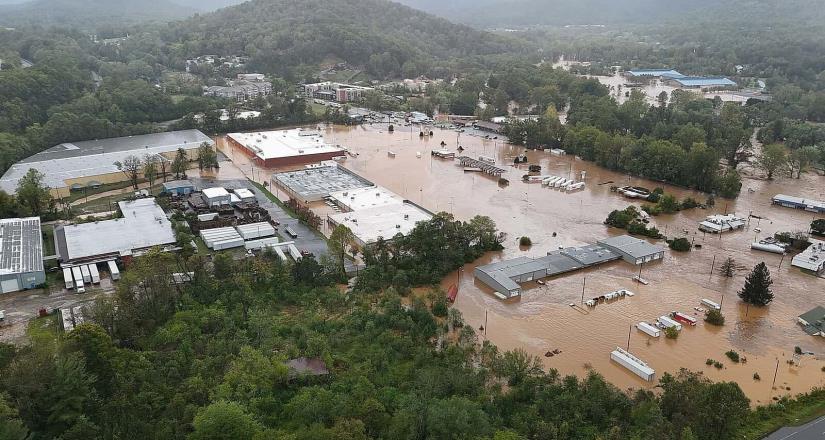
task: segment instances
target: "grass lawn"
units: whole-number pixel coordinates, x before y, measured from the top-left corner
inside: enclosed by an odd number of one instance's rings
[[[789,401],[780,400],[775,407],[760,408],[745,421],[743,429],[738,433],[737,438],[759,440],[782,427],[787,426],[800,426],[825,415],[825,389],[818,389]]]
[[[59,314],[54,313],[48,316],[35,318],[29,321],[26,331],[26,334],[29,338],[33,346],[48,346],[57,342],[61,335],[61,331],[59,321]]]
[[[315,115],[320,117],[324,115],[327,107],[324,105],[316,103],[312,101],[309,101],[310,108]]]

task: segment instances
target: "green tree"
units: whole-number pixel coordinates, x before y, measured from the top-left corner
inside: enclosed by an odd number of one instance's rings
[[[755,266],[751,273],[747,277],[744,285],[739,293],[739,297],[746,303],[757,306],[767,306],[773,299],[773,294],[770,287],[773,283],[768,269],[763,261]]]
[[[199,411],[192,422],[193,432],[187,437],[191,440],[251,440],[261,430],[261,426],[248,414],[240,404],[234,402],[218,401],[207,406]]]
[[[18,417],[17,410],[9,405],[4,394],[0,394],[0,439],[5,440],[23,440],[27,438],[29,434],[29,431]]]
[[[175,176],[176,180],[177,179],[185,178],[188,165],[188,159],[186,151],[182,148],[179,148],[171,164],[171,171]]]
[[[784,166],[787,164],[787,155],[785,147],[780,144],[763,145],[761,154],[758,156],[757,161],[758,166],[766,173],[768,180],[773,179],[774,174]]]
[[[328,246],[330,251],[334,257],[336,264],[335,270],[339,273],[344,274],[347,253],[353,249],[355,242],[355,237],[351,230],[346,225],[338,224],[333,230],[330,235],[328,242]]]
[[[820,152],[815,146],[806,146],[791,151],[791,152],[788,156],[788,166],[791,177],[795,177],[796,179],[800,179],[802,174],[813,164],[817,162]]]
[[[142,172],[144,177],[149,181],[150,187],[154,186],[154,182],[158,174],[158,169],[157,162],[162,159],[155,155],[147,155],[143,158],[143,168]]]
[[[30,169],[19,181],[16,191],[17,201],[27,215],[41,216],[53,207],[53,201],[49,187],[44,184],[45,175],[34,169]]]
[[[198,147],[197,154],[197,160],[198,166],[200,170],[208,169],[217,168],[218,166],[217,154],[212,146],[205,142]]]

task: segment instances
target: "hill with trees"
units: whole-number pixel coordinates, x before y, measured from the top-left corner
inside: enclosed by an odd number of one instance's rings
[[[193,14],[199,10],[165,0],[154,0],[150,2],[139,0],[36,0],[24,3],[0,6],[0,24],[13,27],[42,26],[76,27],[92,31],[102,24],[107,26],[132,24],[150,21],[165,21],[183,18]]]
[[[435,61],[524,53],[530,46],[522,41],[483,32],[385,0],[254,0],[245,3],[171,24],[161,34],[163,39],[189,55],[216,54],[222,55],[246,54],[251,56],[254,69],[285,74],[303,65],[316,65],[326,60],[344,61],[357,66],[364,66],[375,76],[395,76],[422,71],[434,65]]]

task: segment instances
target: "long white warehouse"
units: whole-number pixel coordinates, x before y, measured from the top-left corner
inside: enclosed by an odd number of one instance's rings
[[[643,361],[625,350],[617,346],[616,350],[612,351],[610,355],[611,359],[645,380],[649,382],[654,380],[655,374],[655,370]]]

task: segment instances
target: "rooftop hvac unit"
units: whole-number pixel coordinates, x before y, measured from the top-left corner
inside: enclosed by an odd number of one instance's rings
[[[396,227],[398,229],[400,229],[401,226],[397,224]]]
[[[409,214],[405,214],[404,217],[405,220],[408,220],[409,218]]]
[[[299,154],[303,154],[304,152],[304,150],[298,150]]]

